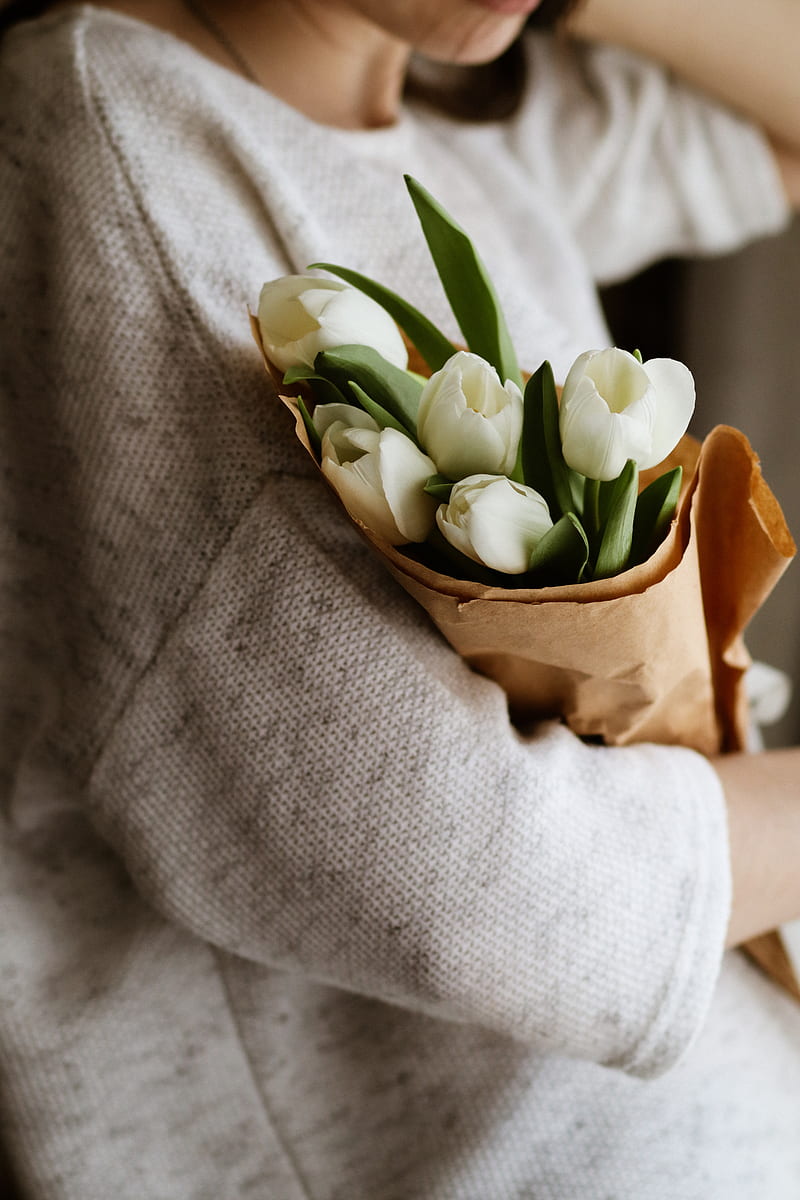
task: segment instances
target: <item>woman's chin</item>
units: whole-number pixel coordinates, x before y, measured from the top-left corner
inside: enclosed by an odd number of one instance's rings
[[[466,66],[488,63],[499,57],[519,35],[524,25],[524,19],[517,16],[493,15],[487,20],[480,20],[455,36],[441,39],[419,47],[421,53],[436,61]]]

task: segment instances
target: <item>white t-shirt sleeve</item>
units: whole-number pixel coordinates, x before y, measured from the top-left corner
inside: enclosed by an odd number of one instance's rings
[[[558,205],[574,233],[596,279],[602,283],[624,278],[657,258],[673,254],[717,253],[734,249],[750,238],[778,231],[789,218],[789,208],[773,154],[763,134],[748,121],[711,100],[646,59],[610,46],[579,44],[536,35],[528,40],[529,90],[519,114],[507,127],[511,147],[536,182]]]

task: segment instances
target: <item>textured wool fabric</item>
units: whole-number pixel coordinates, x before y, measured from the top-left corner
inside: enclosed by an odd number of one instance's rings
[[[664,250],[716,250],[778,227],[787,213],[765,143],[750,127],[629,56],[531,41],[531,90],[515,122],[473,130],[416,109],[389,130],[346,134],[317,126],[170,37],[88,5],[16,29],[1,46],[0,230],[3,258],[3,817],[0,865],[0,1130],[27,1194],[52,1200],[271,1198],[278,1200],[513,1200],[585,1196],[680,1200],[796,1196],[800,1182],[800,1013],[736,954],[721,959],[730,888],[723,801],[714,771],[690,750],[585,746],[557,723],[515,731],[498,688],[468,671],[360,542],[312,467],[268,388],[246,321],[262,281],[323,258],[366,270],[416,301],[455,334],[400,177],[410,170],[471,230],[505,301],[521,361],[532,367],[547,353],[561,375],[577,352],[607,340],[592,279],[632,269]]]

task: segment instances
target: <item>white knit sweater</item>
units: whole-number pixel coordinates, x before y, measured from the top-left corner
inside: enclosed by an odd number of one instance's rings
[[[607,340],[592,281],[620,276],[663,252],[719,250],[781,225],[786,211],[770,156],[756,132],[639,61],[608,49],[581,53],[545,39],[531,42],[531,87],[515,121],[473,129],[415,110],[385,132],[341,133],[318,126],[166,35],[88,6],[14,30],[0,52],[0,212],[2,353],[4,822],[0,844],[0,1128],[27,1194],[52,1200],[492,1200],[614,1197],[618,1200],[788,1200],[800,1194],[800,1012],[736,954],[720,959],[730,897],[724,811],[715,773],[690,750],[586,746],[553,723],[524,738],[509,724],[501,692],[466,669],[358,540],[297,446],[287,418],[270,397],[246,321],[262,281],[324,257],[380,277],[449,328],[450,320],[399,175],[415,174],[473,234],[503,299],[521,362],[533,366],[547,354],[561,375],[577,352]]]

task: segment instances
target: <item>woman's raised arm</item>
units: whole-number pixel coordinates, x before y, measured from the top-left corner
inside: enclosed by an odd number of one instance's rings
[[[800,5],[794,0],[660,0],[584,0],[570,20],[570,30],[581,36],[612,42],[650,56],[760,124],[773,142],[790,199],[800,204],[800,72],[796,69],[800,43]]]

